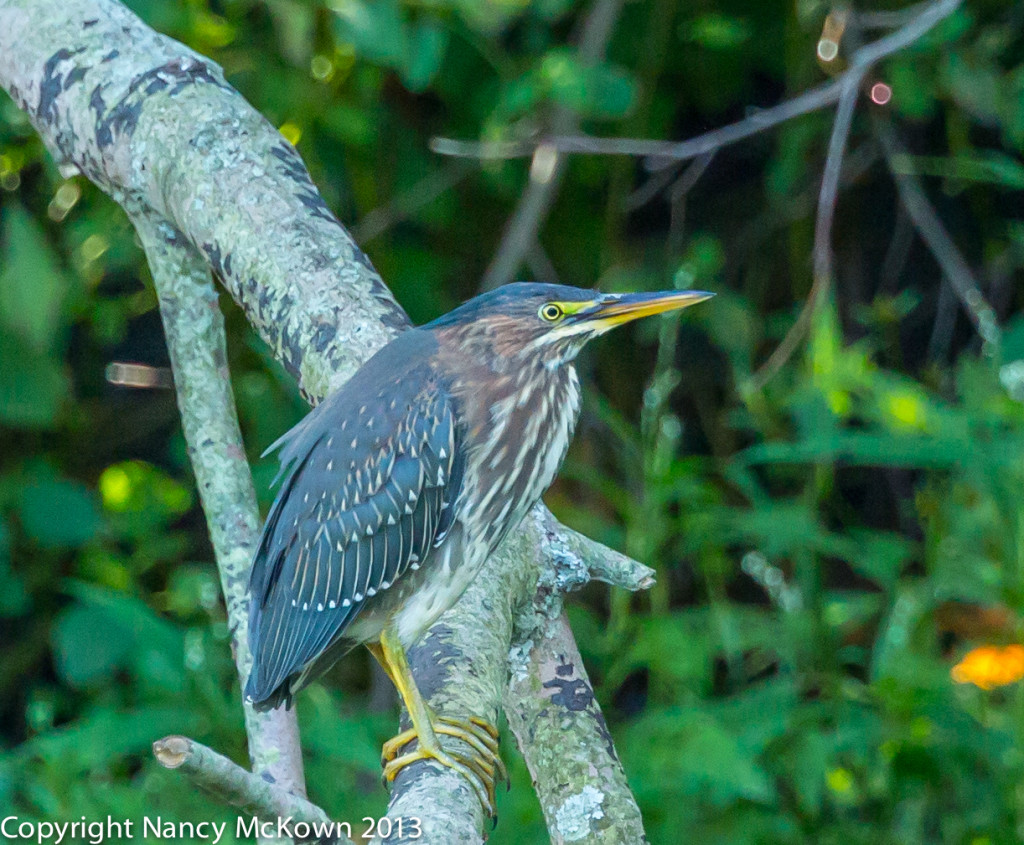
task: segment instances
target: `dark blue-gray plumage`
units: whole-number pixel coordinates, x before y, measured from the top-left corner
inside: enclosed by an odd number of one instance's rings
[[[490,554],[550,485],[569,445],[579,408],[579,385],[572,362],[586,340],[630,319],[687,306],[711,296],[699,291],[614,295],[556,285],[514,284],[478,297],[434,322],[399,335],[278,442],[284,479],[262,533],[251,573],[249,639],[254,661],[245,694],[260,710],[278,706],[330,666],[349,646],[366,642],[398,687],[412,718],[413,730],[385,746],[386,778],[418,759],[432,759],[463,772],[478,790],[485,807],[493,811],[494,777],[501,769],[494,729],[478,720],[456,722],[431,714],[418,694],[404,652],[458,599]],[[444,752],[435,735],[459,736],[479,751],[466,757]],[[400,747],[415,737],[418,749],[399,755]]]

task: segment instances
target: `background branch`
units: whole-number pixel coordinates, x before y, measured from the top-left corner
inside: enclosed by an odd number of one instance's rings
[[[481,282],[481,290],[489,290],[511,281],[537,241],[538,233],[554,202],[564,174],[565,159],[556,149],[541,145],[533,151],[528,183],[506,228],[498,249]],[[601,61],[621,7],[621,0],[596,0],[584,22],[579,41],[579,56],[582,67],[593,66]],[[551,130],[554,135],[572,135],[579,129],[580,118],[574,110],[559,105],[554,109],[551,119]]]
[[[889,120],[877,114],[873,121],[874,132],[882,148],[886,163],[895,181],[901,202],[915,228],[936,260],[945,279],[965,310],[982,341],[984,351],[989,355],[997,356],[1000,343],[1000,332],[996,313],[986,300],[972,271],[953,241],[928,199],[916,175],[895,165],[895,161],[907,154]]]
[[[814,314],[826,298],[833,283],[833,263],[832,232],[843,161],[859,91],[865,71],[858,74],[848,73],[844,75],[844,88],[832,129],[822,180],[816,214],[813,259],[813,281],[809,295],[795,322],[779,345],[751,378],[751,388],[758,391],[781,369],[798,347],[811,323]]]
[[[839,102],[851,79],[861,79],[872,66],[882,59],[914,43],[958,8],[963,0],[935,0],[895,31],[855,51],[850,57],[848,69],[833,80],[773,107],[755,111],[745,119],[682,142],[648,140],[629,138],[601,138],[579,135],[557,135],[522,141],[500,142],[463,141],[449,138],[433,138],[430,149],[441,155],[470,157],[488,160],[531,156],[542,145],[560,153],[639,156],[647,158],[648,169],[655,171],[670,167],[676,162],[705,155],[799,116],[818,110]]]

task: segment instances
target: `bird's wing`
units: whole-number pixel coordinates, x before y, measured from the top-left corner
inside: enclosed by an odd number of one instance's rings
[[[290,676],[304,668],[340,637],[368,598],[393,586],[411,568],[417,568],[433,545],[439,544],[454,522],[462,478],[460,437],[450,397],[431,372],[422,377],[400,378],[369,398],[346,388],[311,412],[285,439],[280,460],[287,468],[280,492],[268,516],[254,561],[250,583],[250,643],[255,659],[245,694],[257,703],[269,699]]]

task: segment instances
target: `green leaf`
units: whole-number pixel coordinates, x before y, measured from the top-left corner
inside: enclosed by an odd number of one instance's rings
[[[118,623],[116,619],[102,609],[94,606],[71,605],[58,615],[51,634],[57,671],[64,681],[75,687],[84,687],[97,680],[108,679],[114,670],[123,666],[134,644],[134,638],[131,631]]]
[[[684,39],[695,42],[707,48],[723,50],[737,48],[749,40],[751,33],[750,25],[742,19],[715,13],[708,13],[700,16],[681,27],[681,34]]]
[[[22,614],[29,607],[29,597],[25,590],[22,580],[11,568],[9,532],[5,523],[0,519],[0,617],[10,617]]]
[[[108,764],[110,760],[129,754],[149,754],[154,739],[170,734],[192,734],[200,724],[194,708],[164,707],[148,707],[127,712],[99,709],[80,718],[70,725],[33,738],[19,747],[18,756],[24,758],[41,757],[67,768],[70,773],[88,770]]]
[[[79,482],[66,479],[39,479],[28,483],[22,490],[18,507],[18,513],[21,524],[26,533],[41,546],[52,548],[73,548],[81,545],[93,538],[100,526],[100,518],[92,496],[88,489]]]
[[[634,98],[633,84],[627,73],[608,65],[584,66],[573,52],[564,49],[550,51],[544,58],[538,72],[540,78],[546,86],[552,100],[584,116],[609,118],[620,117],[626,114],[632,106]]]
[[[1024,189],[1024,164],[1010,156],[995,150],[982,150],[967,154],[962,154],[949,157],[934,157],[899,155],[893,157],[893,170],[898,173],[932,176],[948,179],[1001,185],[1014,190]]]
[[[437,25],[428,23],[416,27],[410,32],[407,59],[403,75],[404,82],[411,91],[420,92],[425,90],[440,68],[448,41],[448,32]]]
[[[371,61],[396,69],[406,67],[409,49],[407,27],[403,19],[401,8],[397,0],[374,0],[370,2],[351,0],[336,7],[336,36],[339,41],[352,44],[359,55]]]
[[[125,535],[136,537],[159,530],[188,511],[192,505],[192,495],[189,489],[159,469],[143,461],[127,461],[108,466],[100,475],[98,485],[105,509],[114,516],[113,525],[116,531]]]
[[[0,321],[38,353],[52,348],[54,339],[62,322],[62,306],[69,284],[40,228],[20,205],[12,204],[7,206],[0,220],[2,227],[2,246],[0,250]]]
[[[0,422],[12,427],[33,429],[54,427],[70,391],[67,375],[61,363],[52,353],[36,351],[25,341],[0,324]]]
[[[649,715],[630,728],[622,746],[627,770],[644,770],[647,776],[645,784],[639,785],[638,792],[657,784],[658,793],[664,795],[666,790],[685,795],[700,795],[703,801],[720,806],[739,800],[769,801],[773,794],[773,787],[767,775],[752,757],[743,751],[736,737],[714,718],[698,711],[673,708]],[[629,760],[630,754],[638,759]]]

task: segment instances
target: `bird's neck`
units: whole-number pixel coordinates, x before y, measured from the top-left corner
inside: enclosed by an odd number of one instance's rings
[[[580,405],[579,379],[571,362],[555,368],[546,367],[541,361],[493,367],[494,356],[478,361],[462,361],[451,390],[460,407],[469,458],[467,465],[467,486],[475,486],[477,494],[466,498],[478,503],[480,522],[488,533],[485,542],[492,549],[506,530],[516,525],[552,482],[565,455],[575,427]]]

